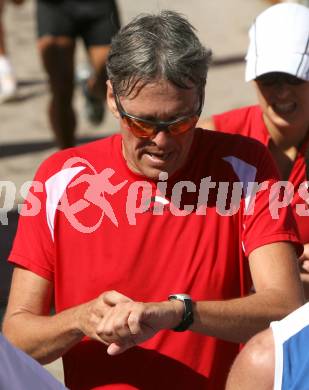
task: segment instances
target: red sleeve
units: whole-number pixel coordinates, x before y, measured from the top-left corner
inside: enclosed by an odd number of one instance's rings
[[[298,255],[302,253],[303,249],[298,236],[296,224],[289,201],[283,202],[283,193],[277,190],[280,186],[278,171],[272,158],[268,150],[261,145],[256,149],[260,155],[255,156],[255,160],[258,161],[256,177],[256,182],[259,184],[263,183],[264,188],[258,191],[255,198],[251,196],[251,207],[243,209],[244,216],[243,243],[245,252],[247,256],[255,249],[261,246],[275,242],[288,241],[294,245]],[[282,185],[286,187],[286,191],[292,188],[288,182],[282,182]]]
[[[47,199],[45,182],[58,170],[61,169],[65,156],[69,153],[69,148],[64,152],[57,152],[42,163],[37,172],[31,186],[26,199],[20,211],[17,233],[15,237],[12,250],[9,256],[10,262],[23,267],[52,282],[54,276],[55,252],[53,239],[48,222],[46,210],[46,199]]]
[[[9,261],[15,264],[23,267],[33,272],[42,277],[51,281],[53,280],[54,258],[54,247],[51,235],[48,226],[46,216],[46,198],[45,183],[48,170],[48,164],[46,161],[38,170],[35,177],[24,204],[21,209],[19,219],[17,232],[14,241],[12,250],[9,257]]]

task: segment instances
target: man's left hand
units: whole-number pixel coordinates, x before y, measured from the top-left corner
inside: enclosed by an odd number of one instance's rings
[[[104,342],[110,345],[106,351],[111,355],[115,355],[121,353],[130,348],[147,340],[153,336],[159,331],[163,329],[170,329],[176,326],[181,320],[183,312],[183,306],[182,302],[176,301],[170,301],[151,303],[146,303],[131,301],[127,302],[123,302],[123,295],[115,291],[104,292],[104,299],[106,304],[110,305],[110,309],[104,316],[97,328],[97,332]]]

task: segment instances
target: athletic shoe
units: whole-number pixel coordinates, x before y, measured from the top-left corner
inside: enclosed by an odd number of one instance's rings
[[[3,103],[8,101],[11,100],[16,97],[17,87],[16,79],[15,79],[12,68],[9,61],[5,56],[1,56],[0,59],[0,103]]]
[[[83,63],[81,63],[77,64],[75,71],[75,83],[79,85],[80,85],[91,77],[92,77],[93,73],[93,70],[91,65],[87,62]]]
[[[96,97],[90,94],[88,86],[88,79],[81,81],[81,83],[82,91],[85,98],[85,106],[86,116],[89,122],[93,124],[93,125],[97,125],[101,123],[104,117],[104,108],[103,99],[101,98]]]

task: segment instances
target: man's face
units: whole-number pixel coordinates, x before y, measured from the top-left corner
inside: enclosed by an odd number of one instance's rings
[[[295,77],[282,73],[269,73],[264,76],[259,78],[254,82],[256,87],[258,99],[266,120],[270,124],[275,126],[280,129],[285,130],[302,129],[307,132],[309,124],[309,82],[304,82],[297,84],[297,80]]]
[[[160,172],[168,172],[169,178],[186,163],[190,150],[194,136],[194,127],[181,135],[173,135],[166,131],[159,131],[153,137],[143,138],[139,138],[132,133],[127,125],[118,112],[111,84],[108,82],[107,100],[111,111],[120,121],[123,139],[123,154],[128,166],[133,172],[155,180],[159,178]],[[171,121],[183,116],[194,114],[198,109],[200,102],[200,97],[195,88],[187,89],[183,89],[179,88],[165,80],[161,80],[147,84],[141,89],[134,90],[129,96],[123,97],[118,97],[123,108],[128,114],[148,120],[157,121]]]

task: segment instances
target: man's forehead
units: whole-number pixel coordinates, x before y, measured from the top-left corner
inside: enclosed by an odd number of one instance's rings
[[[123,81],[117,88],[111,80],[111,82],[115,91],[119,97],[123,97],[129,100],[135,99],[142,91],[146,89],[148,94],[165,95],[172,90],[184,92],[190,90],[198,90],[197,86],[189,80],[186,81],[186,88],[179,86],[168,80],[163,78],[145,79],[137,80],[136,79]]]
[[[176,85],[170,81],[165,79],[159,78],[154,78],[156,79],[146,80],[132,81],[126,85],[126,93],[120,93],[119,95],[124,97],[129,100],[133,100],[141,94],[144,95],[146,90],[148,95],[156,95],[156,96],[160,95],[164,96],[168,93],[175,91],[176,92],[178,91],[182,93],[190,90],[193,92],[197,91],[197,87],[192,82],[188,80],[187,85],[187,89]]]

